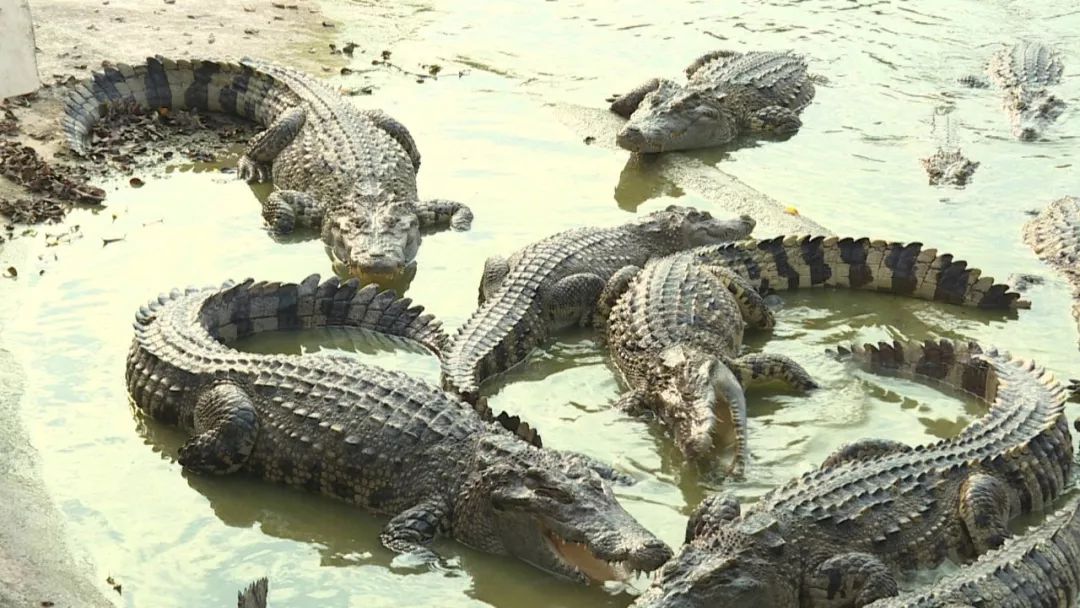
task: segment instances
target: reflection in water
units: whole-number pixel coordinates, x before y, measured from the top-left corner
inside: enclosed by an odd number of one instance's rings
[[[641,204],[651,199],[663,197],[677,198],[682,196],[686,193],[659,169],[656,163],[656,155],[630,154],[625,166],[620,173],[619,180],[615,188],[614,197],[620,208],[628,211],[635,212]]]

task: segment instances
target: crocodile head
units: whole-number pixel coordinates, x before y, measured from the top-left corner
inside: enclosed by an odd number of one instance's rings
[[[672,556],[670,548],[647,530],[622,508],[610,488],[609,481],[621,476],[611,469],[580,454],[535,448],[516,438],[500,434],[483,438],[477,448],[477,469],[466,484],[463,495],[464,501],[455,507],[454,536],[463,543],[494,553],[511,555],[540,569],[581,583],[624,579],[634,571],[654,571]]]
[[[798,569],[799,557],[786,546],[775,519],[767,513],[759,513],[742,520],[738,519],[718,525],[699,537],[691,538],[661,570],[651,586],[632,604],[636,608],[684,608],[720,606],[799,606]]]
[[[734,241],[746,238],[753,230],[757,222],[747,214],[735,219],[723,219],[713,218],[710,213],[701,211],[691,207],[672,205],[662,210],[653,212],[640,217],[633,229],[639,238],[662,245],[662,250],[676,251],[693,247]]]
[[[322,223],[323,239],[336,268],[345,274],[380,283],[389,282],[415,271],[415,258],[421,239],[418,217],[412,204],[400,202],[392,203],[383,202],[368,204],[343,204],[328,209]]]
[[[721,95],[687,89],[671,81],[662,80],[657,89],[646,95],[637,109],[616,136],[617,145],[627,150],[640,153],[658,153],[666,151],[718,146],[732,141],[738,134],[738,125],[731,107],[732,102]]]
[[[674,432],[677,445],[688,459],[705,463],[713,452],[715,437],[719,421],[718,412],[727,411],[732,424],[741,425],[745,419],[746,403],[744,393],[738,379],[720,359],[696,349],[677,345],[663,350],[658,361],[658,380],[655,384],[658,399],[656,415]],[[743,454],[736,454],[736,467]]]

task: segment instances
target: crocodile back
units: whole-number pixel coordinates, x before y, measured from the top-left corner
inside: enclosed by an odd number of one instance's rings
[[[1023,239],[1035,252],[1039,258],[1064,275],[1072,288],[1073,294],[1072,314],[1080,332],[1080,198],[1066,196],[1051,203],[1034,218],[1025,224],[1023,231]]]
[[[987,72],[991,80],[1000,88],[1042,88],[1060,83],[1063,72],[1063,62],[1053,48],[1035,41],[1024,40],[1000,49],[992,55],[987,68]]]
[[[991,474],[1008,485],[1011,515],[1041,511],[1063,492],[1070,477],[1073,449],[1063,408],[1065,389],[1042,367],[995,350],[983,351],[977,344],[944,342],[879,344],[839,350],[841,355],[874,372],[929,381],[970,394],[990,405],[989,411],[955,437],[903,451],[896,451],[862,459],[848,460],[810,472],[765,495],[751,510],[768,512],[796,527],[807,541],[837,551],[866,551],[904,569],[935,566],[952,553],[971,554],[957,515],[956,501],[968,476],[976,472]]]
[[[816,91],[807,73],[807,64],[803,57],[788,51],[775,52],[771,51],[756,52],[719,56],[696,70],[689,80],[688,88],[710,88],[720,92],[739,89],[751,89],[758,92],[767,102],[761,105],[780,105],[799,112],[812,101]]]

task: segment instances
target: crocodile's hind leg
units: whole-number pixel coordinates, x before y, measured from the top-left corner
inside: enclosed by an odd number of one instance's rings
[[[488,257],[485,261],[479,288],[478,300],[478,304],[481,305],[489,298],[498,291],[503,281],[510,272],[509,264],[505,257],[495,255]]]
[[[272,192],[263,204],[262,214],[267,224],[275,234],[286,234],[292,232],[296,226],[316,227],[321,224],[325,209],[321,201],[306,192],[287,190],[277,190]]]
[[[560,279],[552,288],[545,303],[545,308],[555,327],[565,327],[573,325],[587,326],[592,322],[598,298],[605,287],[606,282],[600,276],[590,273],[578,273]]]
[[[823,562],[809,577],[806,594],[810,597],[810,604],[818,608],[862,607],[880,599],[892,597],[898,595],[898,586],[891,573],[878,557],[865,553],[851,552],[837,555]]]
[[[741,52],[728,50],[716,50],[702,55],[693,61],[684,71],[687,77],[690,78],[703,66],[708,63],[718,59],[723,59],[741,56]]]
[[[767,106],[753,113],[750,119],[750,128],[757,132],[775,134],[789,134],[798,131],[802,124],[798,114],[788,108],[781,106]]]
[[[383,545],[394,552],[414,554],[427,562],[434,562],[440,559],[436,553],[427,547],[434,539],[439,529],[439,523],[447,510],[440,500],[428,500],[400,513],[391,519],[380,534],[380,539]]]
[[[379,109],[368,109],[361,112],[377,126],[391,136],[406,152],[410,157],[415,173],[420,169],[421,157],[417,146],[406,126]]]
[[[271,181],[271,166],[274,160],[294,139],[298,135],[306,120],[306,113],[303,108],[295,107],[283,112],[268,128],[253,139],[244,155],[239,160],[237,166],[237,176],[249,183]]]
[[[830,468],[846,462],[870,459],[888,454],[909,452],[913,449],[908,445],[894,440],[871,438],[867,438],[843,445],[827,457],[821,464],[821,468]]]
[[[450,227],[452,230],[459,231],[469,230],[473,218],[473,214],[468,206],[458,202],[441,199],[434,199],[429,201],[422,201],[415,204],[417,217],[422,231],[432,232]]]
[[[997,477],[983,473],[974,473],[964,482],[961,492],[958,514],[972,543],[976,556],[998,547],[1011,535],[1007,527],[1011,506],[1009,487]]]
[[[734,296],[743,318],[747,325],[758,329],[767,330],[773,328],[775,324],[775,318],[773,312],[767,305],[765,300],[747,279],[724,266],[706,265],[705,268],[716,277]]]
[[[619,299],[626,291],[630,283],[641,270],[638,266],[626,266],[617,270],[607,282],[597,301],[595,317],[591,325],[602,328],[607,322],[612,310]]]
[[[258,416],[248,394],[239,387],[230,383],[220,383],[205,389],[197,400],[194,412],[195,435],[179,450],[179,463],[187,469],[201,473],[225,474],[235,472],[243,466],[254,447],[259,428]]]
[[[709,535],[726,523],[733,521],[741,515],[741,505],[735,497],[727,493],[716,492],[707,496],[691,514],[687,522],[684,542],[688,543],[698,536]]]
[[[729,367],[736,375],[744,387],[757,383],[762,383],[775,380],[783,383],[795,390],[806,391],[819,387],[804,368],[792,359],[784,355],[764,353],[752,353],[727,361]]]
[[[636,110],[646,95],[660,87],[660,80],[657,78],[653,78],[627,93],[616,96],[609,107],[610,111],[624,118],[629,118]]]
[[[623,411],[629,415],[635,416],[640,415],[647,411],[646,396],[644,391],[634,389],[625,393],[616,399],[613,405],[614,407]]]

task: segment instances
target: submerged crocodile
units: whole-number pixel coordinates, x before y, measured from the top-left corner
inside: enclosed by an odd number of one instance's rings
[[[652,409],[674,431],[676,442],[687,457],[698,462],[711,454],[720,411],[727,410],[736,432],[736,451],[732,464],[734,473],[741,473],[747,442],[745,399],[741,389],[754,381],[780,380],[795,390],[809,390],[817,385],[798,363],[782,355],[756,353],[739,356],[745,325],[770,330],[775,320],[759,295],[775,290],[834,286],[865,289],[984,308],[1012,309],[1029,305],[1005,285],[995,285],[990,277],[979,279],[980,272],[946,254],[914,244],[835,237],[778,237],[702,247],[651,261],[639,274],[636,268],[623,269],[613,277],[600,300],[602,317],[609,301],[614,301],[607,327],[607,338],[614,364],[631,390],[620,403],[630,409]]]
[[[872,603],[870,608],[960,608],[980,606],[1008,608],[1075,608],[1080,594],[1080,498],[1074,497],[1061,509],[1048,518],[1041,526],[1029,529],[1024,535],[1008,541],[999,549],[986,553],[977,562],[950,575],[927,589]]]
[[[980,162],[971,160],[964,156],[960,148],[939,147],[932,156],[920,159],[922,165],[928,176],[930,185],[950,185],[962,187],[969,183]]]
[[[440,534],[482,551],[515,557],[543,570],[581,582],[621,577],[628,570],[653,570],[671,556],[671,550],[632,518],[615,499],[607,482],[625,480],[621,474],[580,454],[539,448],[437,388],[405,374],[365,365],[345,355],[268,355],[239,352],[227,343],[264,331],[349,325],[416,341],[437,352],[446,336],[431,316],[390,292],[331,279],[319,285],[317,274],[299,284],[245,283],[220,289],[174,291],[138,311],[126,375],[129,392],[142,413],[193,435],[179,450],[179,463],[190,472],[214,474],[244,473],[334,497],[392,518],[382,531],[381,542],[391,550],[436,558],[425,546]]]
[[[482,381],[523,361],[533,348],[541,346],[555,331],[575,325],[587,325],[592,322],[598,299],[606,283],[615,272],[626,266],[642,266],[650,258],[705,244],[725,242],[746,237],[753,229],[755,221],[747,215],[734,220],[721,220],[689,207],[670,206],[618,226],[577,228],[559,233],[527,246],[507,258],[493,256],[486,260],[480,287],[479,306],[458,331],[443,357],[442,368],[444,386],[467,401],[476,403]]]
[[[1080,198],[1066,196],[1054,201],[1027,223],[1023,229],[1023,240],[1034,250],[1038,257],[1064,275],[1072,290],[1073,303],[1072,308],[1072,315],[1080,332]],[[1075,397],[1080,397],[1080,380],[1071,380],[1070,390]]]
[[[990,81],[1002,91],[1004,108],[1010,120],[1013,135],[1022,141],[1031,141],[1039,138],[1045,129],[1064,112],[1065,102],[1050,92],[1047,87],[1060,83],[1064,65],[1054,48],[1035,41],[1023,40],[1002,48],[991,56],[986,69]],[[978,78],[968,77],[960,81],[969,86],[985,86]]]
[[[656,413],[674,435],[676,443],[687,459],[709,467],[720,416],[724,409],[735,428],[736,448],[729,471],[737,475],[742,474],[747,453],[746,403],[742,388],[755,381],[781,380],[796,390],[809,390],[817,385],[800,365],[782,355],[756,353],[740,355],[745,325],[769,330],[774,324],[773,315],[759,295],[741,278],[722,267],[706,266],[692,250],[649,261],[643,269],[628,267],[613,275],[600,299],[598,313],[612,361],[628,390],[617,405],[633,413],[645,409]]]
[[[321,228],[322,238],[337,270],[382,281],[415,274],[415,259],[422,232],[447,227],[466,229],[471,221],[471,211],[462,204],[444,200],[418,201],[416,182],[421,157],[407,128],[380,110],[359,110],[326,84],[296,70],[252,59],[233,62],[172,60],[153,56],[143,65],[107,65],[93,79],[74,87],[67,101],[63,126],[70,148],[84,156],[91,150],[90,133],[95,123],[110,109],[131,107],[150,112],[163,108],[185,108],[221,112],[256,121],[267,129],[254,139],[238,163],[238,175],[250,182],[273,180],[277,189],[263,202],[262,213],[274,233],[289,233],[297,226]]]
[[[654,78],[631,91],[616,98],[610,106],[611,111],[629,120],[617,134],[617,145],[634,152],[649,153],[723,145],[749,132],[781,134],[795,133],[802,125],[798,115],[811,101],[815,92],[802,57],[790,52],[740,52],[719,50],[701,56],[686,68],[687,84],[680,85],[670,80]]]
[[[803,607],[857,607],[898,594],[894,573],[936,566],[952,555],[966,560],[1000,546],[1010,536],[1006,526],[1014,515],[1043,511],[1069,484],[1074,450],[1063,409],[1064,389],[1043,368],[992,349],[984,351],[975,344],[944,342],[921,345],[907,342],[838,350],[873,371],[927,379],[970,393],[992,406],[956,437],[914,447],[888,440],[865,440],[840,448],[820,467],[766,494],[744,512],[732,497],[715,494],[700,505],[688,521],[686,542],[636,603],[638,607],[740,606]]]

